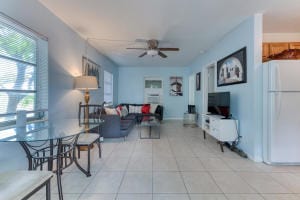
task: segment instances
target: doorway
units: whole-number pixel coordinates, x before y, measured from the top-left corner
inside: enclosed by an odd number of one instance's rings
[[[214,62],[204,67],[203,73],[204,71],[203,82],[203,91],[202,108],[202,112],[203,114],[207,113],[208,93],[215,92],[216,76],[216,63]]]

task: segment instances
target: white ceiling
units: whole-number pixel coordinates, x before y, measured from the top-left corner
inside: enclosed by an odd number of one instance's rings
[[[97,38],[97,40],[93,39],[89,39],[89,43],[120,66],[185,66],[189,64],[203,52],[208,49],[221,39],[228,32],[248,17],[258,12],[264,12],[264,32],[300,32],[300,1],[298,0],[146,0],[38,0],[45,6],[80,35],[84,38]],[[134,42],[137,39],[153,39],[162,40],[161,47],[176,47],[180,48],[180,52],[164,52],[168,55],[168,59],[164,59],[157,56],[155,57],[146,56],[142,58],[137,57],[144,51],[132,50],[126,50],[126,47],[146,47],[146,44]]]

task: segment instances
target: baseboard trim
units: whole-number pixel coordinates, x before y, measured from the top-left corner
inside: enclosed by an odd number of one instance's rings
[[[183,120],[183,118],[179,118],[167,117],[169,118],[165,118],[162,120]]]
[[[260,157],[256,157],[258,156],[253,157],[253,156],[246,152],[245,153],[247,154],[248,158],[249,159],[255,162],[263,162],[262,158]]]

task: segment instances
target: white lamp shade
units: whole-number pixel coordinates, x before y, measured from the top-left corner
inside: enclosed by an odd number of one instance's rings
[[[82,90],[94,90],[98,89],[98,85],[97,80],[95,76],[80,76],[75,78],[75,89]]]

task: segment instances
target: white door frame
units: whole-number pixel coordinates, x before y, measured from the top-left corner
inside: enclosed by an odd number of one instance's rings
[[[217,63],[214,61],[210,63],[203,67],[203,93],[202,98],[203,96],[202,103],[202,114],[206,114],[207,113],[208,99],[208,68],[214,67],[214,72],[215,79],[214,77],[215,82],[214,86],[214,90],[216,90],[216,85],[217,75],[216,67]]]
[[[195,73],[192,73],[189,77],[189,91],[188,104],[193,105],[195,105],[195,92],[196,90],[195,85],[196,87],[195,82],[195,75],[196,77]]]

